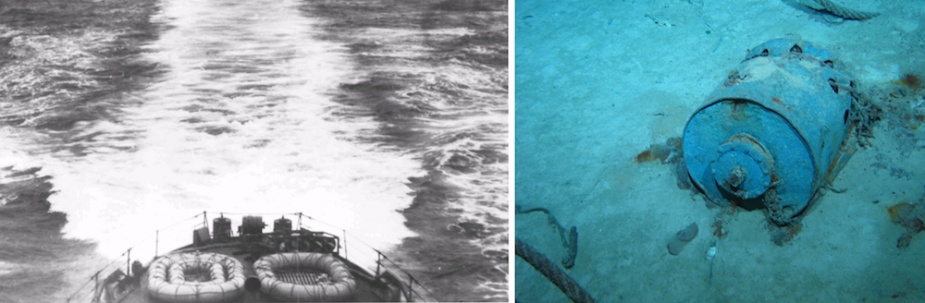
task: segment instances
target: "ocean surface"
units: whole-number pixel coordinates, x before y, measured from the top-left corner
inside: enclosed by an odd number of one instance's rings
[[[189,231],[207,210],[211,219],[221,211],[232,217],[249,213],[262,214],[267,222],[282,214],[305,213],[308,227],[348,235],[348,253],[362,258],[359,247],[379,248],[414,276],[441,301],[507,301],[508,289],[508,128],[507,3],[503,1],[435,1],[159,0],[137,53],[127,54],[123,72],[137,76],[110,91],[93,93],[104,77],[86,71],[103,68],[98,49],[117,46],[127,36],[87,30],[75,39],[32,37],[14,39],[12,49],[56,54],[45,61],[77,62],[74,68],[46,67],[47,73],[31,74],[9,63],[2,68],[50,82],[62,76],[70,86],[36,88],[54,92],[36,96],[10,89],[13,101],[1,102],[0,161],[6,184],[29,179],[47,194],[49,205],[19,211],[37,219],[14,221],[35,226],[4,229],[4,236],[26,247],[0,245],[0,278],[12,282],[16,276],[43,273],[61,282],[40,292],[17,291],[11,301],[61,300],[76,293],[76,298],[86,298],[84,284],[98,269],[124,266],[125,251],[142,260],[189,242]],[[18,283],[18,287],[38,287],[39,278]],[[7,88],[28,85],[9,78]],[[21,257],[42,250],[46,256]]]

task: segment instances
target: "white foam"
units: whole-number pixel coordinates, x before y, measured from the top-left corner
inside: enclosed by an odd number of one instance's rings
[[[365,41],[401,41],[397,43],[383,44],[384,49],[377,51],[375,55],[402,59],[398,62],[421,62],[421,64],[387,64],[370,67],[373,73],[380,72],[412,75],[419,79],[395,93],[400,97],[390,101],[402,102],[408,107],[426,106],[436,115],[422,116],[420,120],[427,123],[427,130],[437,136],[437,141],[445,140],[450,141],[430,145],[421,155],[440,154],[435,163],[438,168],[450,162],[454,155],[462,155],[477,162],[481,157],[474,151],[485,150],[507,153],[508,135],[508,107],[506,94],[498,93],[506,88],[507,70],[496,70],[451,58],[437,62],[429,62],[433,50],[423,39],[433,39],[432,35],[457,37],[474,34],[473,30],[462,28],[451,28],[425,31],[394,28],[372,28],[361,31],[356,38]],[[460,190],[457,195],[448,202],[450,207],[460,211],[457,223],[474,222],[488,228],[508,229],[508,224],[500,224],[493,220],[508,220],[508,163],[469,163],[474,172],[443,171],[447,177],[447,182]],[[484,251],[500,251],[508,248],[506,238],[508,231],[479,238],[470,242]],[[467,138],[453,138],[459,134],[475,135]],[[449,41],[455,38],[443,37]]]
[[[86,157],[71,157],[64,154],[30,156],[28,160],[42,166],[52,177],[57,193],[50,198],[54,210],[68,213],[67,236],[99,242],[98,251],[114,259],[130,246],[151,241],[154,230],[207,210],[237,212],[283,213],[302,212],[351,231],[376,248],[387,249],[412,233],[404,226],[404,218],[396,210],[411,204],[406,177],[420,174],[417,161],[407,156],[337,139],[335,133],[353,133],[373,127],[370,120],[346,123],[331,122],[325,109],[334,105],[325,94],[351,74],[351,63],[340,55],[341,46],[313,39],[314,22],[298,13],[299,0],[263,0],[229,3],[200,0],[164,1],[161,13],[152,19],[172,25],[150,48],[149,59],[167,66],[166,78],[127,100],[142,103],[138,108],[130,108],[122,121],[94,123],[85,133],[103,132]],[[160,252],[190,241],[190,230],[200,219],[182,223],[174,244],[161,234]],[[252,73],[230,71],[227,66],[248,66],[261,61]],[[236,88],[253,84],[274,86],[266,92]],[[231,132],[213,136],[203,131],[202,127],[223,128]],[[206,70],[216,62],[226,64],[225,68]],[[202,106],[201,110],[182,109],[191,105]],[[203,120],[199,123],[180,122],[192,118]],[[21,146],[27,143],[20,141],[5,146]],[[275,56],[264,55],[271,49]],[[120,152],[116,147],[131,148]]]

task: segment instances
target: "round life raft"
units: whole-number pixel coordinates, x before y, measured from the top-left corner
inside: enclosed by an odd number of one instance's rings
[[[244,291],[243,287],[245,279],[242,263],[233,257],[211,253],[200,253],[182,253],[165,256],[153,262],[150,268],[147,288],[150,295],[158,299],[169,302],[197,302],[201,303],[222,302],[241,296]]]
[[[261,291],[275,299],[286,301],[345,301],[351,298],[356,287],[356,283],[353,277],[344,264],[330,254],[301,252],[302,253],[284,253],[265,256],[254,262],[254,268],[261,283]]]

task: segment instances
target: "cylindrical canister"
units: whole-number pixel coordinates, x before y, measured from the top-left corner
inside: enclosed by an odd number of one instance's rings
[[[721,205],[762,205],[767,208],[771,220],[778,224],[787,224],[811,203],[820,187],[833,178],[849,156],[841,150],[851,129],[849,114],[855,97],[855,81],[850,75],[838,69],[840,63],[831,52],[816,47],[807,41],[788,39],[778,39],[766,42],[749,51],[744,61],[730,73],[726,81],[707,98],[707,102],[695,111],[685,127],[682,144],[685,163],[692,180],[710,200]]]
[[[292,224],[290,219],[282,218],[274,220],[274,227],[273,231],[276,232],[288,232],[292,230]]]
[[[231,220],[222,216],[218,218],[213,219],[213,236],[215,240],[223,240],[231,238]]]

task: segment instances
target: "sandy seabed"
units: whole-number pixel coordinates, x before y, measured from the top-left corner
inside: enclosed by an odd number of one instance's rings
[[[601,302],[920,302],[925,298],[925,236],[918,234],[905,249],[897,249],[897,241],[906,229],[890,221],[889,207],[901,203],[921,204],[925,195],[925,129],[921,128],[925,102],[923,91],[901,80],[906,74],[925,75],[923,20],[925,1],[839,1],[848,6],[881,14],[867,21],[842,20],[808,8],[793,1],[757,1],[661,0],[657,1],[517,1],[515,5],[515,202],[520,208],[546,207],[564,227],[577,226],[579,249],[574,267],[565,271]],[[876,124],[871,147],[859,150],[843,169],[832,186],[845,192],[827,192],[803,218],[801,231],[781,247],[773,242],[763,212],[739,210],[724,220],[726,235],[716,241],[717,252],[712,262],[706,258],[718,209],[708,209],[703,196],[677,188],[672,166],[652,162],[636,163],[636,156],[650,145],[680,136],[688,117],[743,59],[748,49],[774,38],[800,38],[837,53],[871,99],[884,110],[882,120]],[[516,235],[557,262],[567,255],[558,235],[540,212],[515,215]],[[515,296],[521,302],[562,302],[568,298],[519,257],[515,262]],[[669,254],[666,245],[674,234],[694,221],[701,230],[677,257]]]

